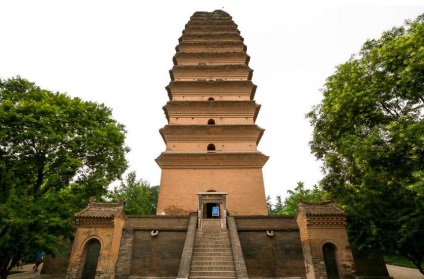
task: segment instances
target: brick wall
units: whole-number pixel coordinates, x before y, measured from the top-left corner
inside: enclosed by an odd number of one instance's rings
[[[158,213],[164,212],[168,213],[166,210],[173,207],[181,209],[184,214],[197,211],[198,203],[197,193],[212,190],[219,192],[227,192],[227,208],[230,215],[267,215],[267,210],[266,206],[262,172],[262,168],[247,168],[245,169],[166,169],[162,170],[161,186],[158,204]]]
[[[134,276],[151,277],[177,277],[179,266],[186,236],[186,232],[166,231],[159,231],[158,236],[152,236],[150,231],[134,230],[134,241],[131,265],[130,274]]]

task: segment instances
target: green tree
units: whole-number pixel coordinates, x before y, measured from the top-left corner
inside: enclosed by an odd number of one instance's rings
[[[268,213],[268,215],[272,215],[273,213],[273,207],[271,199],[271,197],[269,194],[266,198],[266,202]]]
[[[148,215],[152,215],[156,214],[157,204],[158,198],[159,186],[152,186],[146,181],[141,179],[137,180],[135,172],[131,172],[126,176],[125,183],[123,180],[119,186],[120,187],[113,187],[115,188],[106,195],[107,199],[113,202],[120,200],[124,200],[124,212],[127,214]]]
[[[11,268],[21,256],[35,255],[37,250],[43,250],[47,253],[57,253],[63,240],[72,237],[73,227],[73,214],[85,205],[91,196],[100,196],[106,193],[108,184],[120,177],[127,167],[125,156],[129,149],[124,145],[125,133],[124,127],[111,118],[111,110],[103,105],[83,101],[78,98],[72,98],[62,93],[55,93],[40,88],[33,83],[19,77],[5,80],[0,79],[0,239],[0,261],[1,277],[6,278]]]
[[[423,273],[424,245],[424,85],[424,15],[420,15],[415,21],[408,21],[404,26],[392,29],[383,33],[381,38],[367,41],[358,54],[345,63],[338,66],[335,73],[327,79],[323,92],[323,100],[308,115],[314,130],[311,148],[316,157],[324,161],[325,178],[320,183],[345,209],[349,215],[349,230],[351,242],[359,248],[369,246],[377,247],[404,255]]]
[[[280,215],[295,215],[299,201],[314,202],[321,202],[329,200],[329,194],[325,191],[319,188],[318,186],[314,185],[312,189],[306,189],[303,182],[298,182],[294,190],[287,190],[288,195],[285,199],[280,208],[276,213]]]

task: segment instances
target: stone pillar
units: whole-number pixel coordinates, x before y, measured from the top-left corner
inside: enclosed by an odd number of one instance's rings
[[[298,206],[297,221],[299,227],[306,268],[307,279],[311,279],[320,278],[324,279],[328,278],[327,271],[328,270],[338,273],[340,278],[345,279],[355,278],[354,263],[352,252],[349,246],[348,238],[346,230],[346,217],[344,211],[331,202],[319,203],[312,203],[300,202]],[[324,258],[324,250],[327,246],[334,250],[335,258],[335,265],[327,264],[329,260]]]

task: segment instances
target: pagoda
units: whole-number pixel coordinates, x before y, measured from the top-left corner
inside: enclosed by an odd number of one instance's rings
[[[223,11],[217,10],[213,12],[195,12],[186,25],[173,58],[174,66],[170,71],[171,81],[166,88],[170,100],[163,108],[168,124],[159,131],[166,145],[166,150],[155,160],[162,169],[157,213],[179,215],[203,209],[205,217],[210,217],[212,208],[218,206],[221,213],[235,215],[267,215],[262,168],[269,158],[256,149],[265,130],[255,124],[260,107],[254,100],[256,86],[251,82],[253,71],[248,65],[250,58],[246,52],[246,48],[237,26],[230,15]],[[225,207],[213,201],[199,206],[199,193],[220,193],[225,196]]]
[[[223,11],[213,12],[196,12],[188,22],[178,45],[171,74],[171,81],[167,88],[170,101],[163,107],[169,124],[160,130],[167,149],[156,160],[162,171],[157,215],[125,215],[123,203],[109,204],[99,203],[92,199],[86,208],[75,214],[77,228],[69,255],[64,257],[46,257],[39,278],[100,279],[204,279],[208,278],[231,279],[262,278],[267,279],[370,278],[391,279],[380,251],[371,249],[354,250],[349,243],[346,229],[347,217],[343,210],[331,202],[312,203],[300,202],[294,216],[267,216],[262,169],[268,158],[256,149],[264,130],[255,124],[260,106],[253,101],[256,87],[251,81],[253,71],[248,67],[249,57],[238,30],[231,17]]]

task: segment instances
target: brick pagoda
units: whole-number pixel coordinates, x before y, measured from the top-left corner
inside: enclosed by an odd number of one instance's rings
[[[71,251],[63,257],[47,257],[39,279],[171,279],[244,279],[248,278],[267,279],[340,279],[369,278],[390,279],[383,258],[379,252],[367,249],[356,251],[351,249],[346,230],[346,215],[342,209],[330,202],[316,203],[300,202],[295,216],[267,216],[262,169],[268,158],[256,149],[264,130],[254,124],[260,107],[254,100],[255,86],[251,81],[252,71],[248,66],[249,58],[237,27],[228,14],[222,11],[196,12],[187,25],[178,45],[171,74],[172,80],[167,88],[170,100],[164,108],[168,123],[160,132],[166,144],[166,150],[156,160],[162,170],[158,209],[158,215],[125,215],[123,204],[105,204],[91,200],[87,207],[75,215],[77,228]]]
[[[166,144],[166,150],[156,160],[162,170],[158,207],[158,214],[185,214],[198,210],[198,192],[222,192],[227,194],[227,210],[232,215],[267,215],[262,169],[268,158],[256,149],[264,130],[255,124],[260,107],[254,100],[256,86],[251,82],[253,70],[248,67],[249,57],[237,26],[228,13],[221,11],[208,12],[195,12],[186,25],[177,47],[173,67],[170,71],[171,81],[166,88],[170,101],[163,107],[168,123],[160,132]]]

